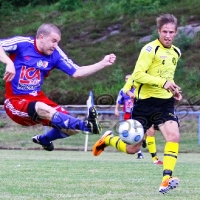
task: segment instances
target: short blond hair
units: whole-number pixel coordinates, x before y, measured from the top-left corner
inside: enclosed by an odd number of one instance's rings
[[[40,34],[42,34],[46,36],[47,36],[52,32],[53,32],[59,35],[60,36],[61,36],[61,32],[58,27],[53,24],[49,23],[45,23],[43,24],[39,27],[37,31],[36,38],[38,38]]]

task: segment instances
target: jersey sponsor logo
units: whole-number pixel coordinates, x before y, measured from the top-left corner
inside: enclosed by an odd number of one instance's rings
[[[146,49],[148,52],[151,52],[152,48],[151,46],[147,46]]]
[[[37,66],[40,67],[47,68],[49,62],[40,60],[40,61],[37,62]]]
[[[32,67],[28,68],[26,66],[22,66],[22,68],[20,74],[18,83],[18,87],[16,88],[23,90],[36,90],[37,87],[40,86],[41,77],[40,70]]]
[[[36,91],[32,91],[34,92],[29,93],[29,95],[36,96],[38,95],[38,92]]]
[[[6,51],[13,51],[17,49],[17,45],[13,45],[4,47],[2,48]]]

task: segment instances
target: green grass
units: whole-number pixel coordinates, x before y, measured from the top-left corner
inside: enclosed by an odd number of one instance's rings
[[[200,147],[198,144],[198,125],[197,117],[192,116],[181,119],[180,128],[181,135],[180,148],[177,165],[173,175],[180,177],[180,186],[176,189],[164,195],[158,193],[158,189],[162,176],[162,166],[156,166],[152,164],[151,157],[146,149],[142,149],[144,153],[144,160],[137,160],[135,155],[129,155],[122,153],[111,147],[107,147],[103,153],[97,157],[93,156],[91,150],[94,143],[101,135],[89,135],[88,152],[84,152],[85,134],[78,134],[65,139],[54,141],[55,151],[51,152],[44,151],[40,146],[31,141],[31,137],[36,134],[40,134],[44,132],[43,126],[27,127],[22,127],[9,120],[7,116],[3,115],[1,119],[2,128],[0,128],[0,148],[13,149],[11,150],[0,150],[0,199],[5,200],[56,200],[69,199],[84,200],[89,199],[100,200],[127,200],[131,199],[144,200],[161,200],[176,199],[185,200],[189,198],[193,200],[198,200],[200,195],[199,186],[200,182],[198,174],[200,161],[199,157]],[[116,119],[100,115],[100,120],[105,130],[114,128],[117,121]],[[165,142],[160,133],[156,131],[156,139],[159,159],[162,159]]]
[[[90,152],[60,151],[49,152],[43,151],[35,151],[1,150],[0,175],[0,199],[4,200],[8,199],[17,200],[46,200],[67,199],[86,200],[90,199],[99,200],[120,200],[124,199],[127,200],[131,199],[144,200],[162,200],[175,199],[186,200],[189,198],[193,200],[199,199],[200,193],[199,187],[200,181],[198,174],[200,161],[197,154],[180,154],[174,174],[180,178],[180,183],[179,187],[164,195],[158,193],[158,189],[162,176],[162,166],[156,166],[152,164],[150,156],[147,153],[144,160],[137,160],[135,156],[121,153],[111,152],[105,152],[96,158]]]
[[[30,149],[43,149],[38,145],[33,143],[31,138],[35,135],[44,133],[45,130],[43,126],[39,125],[31,127],[25,127],[18,125],[13,122],[5,115],[1,120],[2,127],[0,127],[0,149],[21,149],[25,150]],[[180,145],[180,152],[189,153],[200,153],[200,146],[198,143],[198,122],[197,117],[193,116],[187,116],[181,119],[180,126],[180,132],[181,136]],[[54,145],[56,149],[64,149],[68,150],[70,149],[83,151],[85,146],[85,133],[80,133],[69,138],[61,139],[54,141]],[[103,128],[103,132],[107,130],[112,130],[114,134],[118,134],[116,129],[118,129],[116,125],[119,121],[118,117],[104,115],[100,115],[99,120]],[[157,151],[163,153],[163,151],[165,144],[163,137],[160,132],[156,132]],[[101,135],[89,134],[88,149],[90,152],[95,142],[99,139]],[[105,150],[111,152],[117,152],[114,148],[110,147]],[[144,152],[147,152],[147,149],[143,149]]]
[[[99,96],[106,93],[112,95],[115,99],[118,92],[124,84],[124,75],[133,71],[139,53],[141,48],[144,44],[138,42],[139,39],[155,32],[155,21],[157,16],[164,13],[172,13],[178,18],[179,26],[200,22],[200,13],[196,8],[200,6],[199,0],[193,0],[192,3],[188,0],[174,1],[165,1],[165,6],[160,4],[159,9],[155,4],[150,4],[156,6],[147,9],[138,10],[131,13],[125,11],[137,7],[134,1],[122,1],[84,1],[83,7],[71,12],[67,11],[60,12],[58,8],[58,3],[47,6],[41,6],[31,7],[31,5],[17,9],[17,7],[13,10],[11,14],[1,17],[0,22],[0,38],[10,37],[15,35],[34,36],[39,25],[43,23],[54,23],[62,30],[62,39],[59,45],[75,63],[81,66],[91,64],[97,62],[102,59],[105,54],[111,53],[115,53],[117,57],[116,64],[100,71],[89,77],[77,80],[70,78],[59,71],[54,70],[46,80],[43,88],[47,95],[59,104],[65,105],[70,104],[76,105],[85,103],[87,97],[88,91],[93,90],[95,97]],[[182,53],[182,57],[177,68],[175,82],[182,87],[184,103],[195,94],[198,98],[200,94],[198,87],[200,82],[198,69],[199,71],[200,38],[198,33],[195,38],[188,42],[188,38],[180,38],[178,45],[181,49]],[[3,94],[4,86],[3,79],[0,83],[0,92]],[[94,43],[95,40],[105,36],[107,38],[101,42]],[[4,67],[0,67],[0,81],[4,73]],[[152,1],[141,1],[136,2],[145,5]],[[119,34],[110,35],[111,31],[119,30]],[[0,95],[0,102],[3,103],[4,95]],[[122,2],[126,8],[122,7]]]

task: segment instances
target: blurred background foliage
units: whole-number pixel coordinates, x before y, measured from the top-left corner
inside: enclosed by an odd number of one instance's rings
[[[43,23],[54,23],[61,29],[62,33],[61,47],[74,62],[81,66],[90,64],[100,61],[107,53],[115,53],[117,57],[116,64],[100,71],[88,77],[78,80],[68,76],[55,69],[46,80],[43,89],[50,98],[61,104],[85,104],[89,91],[92,90],[97,100],[99,96],[110,94],[115,99],[119,91],[124,84],[124,76],[128,73],[132,73],[136,61],[141,48],[145,43],[138,42],[141,38],[150,35],[152,40],[157,37],[156,22],[156,17],[164,13],[172,13],[178,18],[179,26],[183,26],[191,24],[200,25],[200,10],[196,8],[200,6],[200,0],[72,0],[45,0],[41,1],[37,0],[0,0],[0,38],[10,37],[15,35],[34,36],[38,27]],[[182,50],[182,56],[177,68],[175,78],[175,82],[181,86],[185,103],[193,96],[198,99],[200,96],[199,84],[200,85],[199,71],[200,67],[199,61],[200,49],[200,32],[192,38],[185,34],[179,34],[174,43]],[[5,68],[1,63],[0,70],[0,102],[2,105],[4,98],[4,83],[2,79]]]

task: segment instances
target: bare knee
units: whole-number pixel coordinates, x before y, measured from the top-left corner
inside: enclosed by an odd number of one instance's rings
[[[153,125],[146,131],[146,135],[152,137],[156,136],[155,135],[155,130],[153,126]]]
[[[137,153],[140,149],[141,143],[133,145],[127,145],[126,150],[127,154],[133,154]]]
[[[35,109],[40,118],[45,119],[51,120],[51,119],[53,115],[56,111],[55,109],[48,105],[42,102],[36,102],[35,107]]]
[[[177,142],[177,144],[180,140],[180,135],[177,131],[176,133],[171,133],[166,136],[165,137],[166,141],[169,142]]]
[[[165,122],[162,126],[159,126],[159,128],[163,135],[167,143],[168,142],[179,142],[180,138],[180,136],[178,124],[176,121],[169,121]]]

